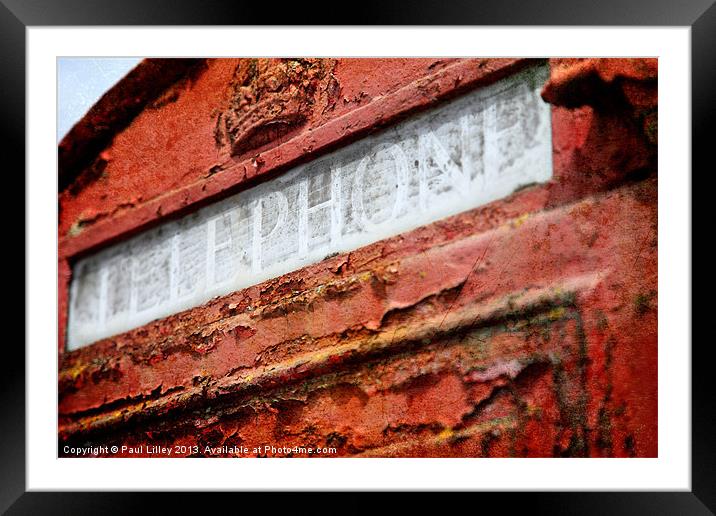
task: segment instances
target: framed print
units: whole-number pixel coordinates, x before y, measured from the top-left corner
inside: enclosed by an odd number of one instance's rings
[[[471,26],[371,27],[254,27],[264,13],[229,22],[222,11],[188,3],[180,9],[101,11],[93,4],[74,9],[7,2],[3,50],[8,57],[7,113],[18,128],[8,141],[26,129],[26,154],[28,215],[26,377],[6,392],[18,414],[2,424],[21,423],[6,444],[6,502],[12,513],[51,511],[60,504],[124,506],[121,493],[85,495],[77,491],[431,490],[452,491],[542,491],[519,499],[548,513],[552,503],[576,512],[708,513],[714,507],[712,429],[701,349],[691,346],[691,160],[700,153],[712,95],[711,41],[715,8],[695,2],[678,15],[644,6],[542,11],[535,5],[481,11],[417,9],[390,23],[467,23]]]

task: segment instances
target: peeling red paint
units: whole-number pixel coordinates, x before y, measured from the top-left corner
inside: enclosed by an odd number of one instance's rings
[[[252,155],[229,159],[219,155],[214,138],[216,119],[229,102],[230,92],[228,85],[233,77],[235,60],[221,60],[211,62],[200,80],[174,103],[160,111],[145,111],[136,118],[128,130],[116,136],[111,147],[115,160],[108,165],[99,181],[75,196],[68,190],[60,194],[61,214],[59,228],[60,256],[73,256],[158,222],[160,217],[181,213],[187,206],[205,202],[262,179],[267,175],[358,137],[411,111],[427,108],[436,100],[454,95],[465,88],[496,80],[523,64],[524,60],[505,59],[461,61],[446,69],[432,70],[429,65],[435,60],[420,60],[431,75],[415,81],[418,70],[414,64],[398,76],[403,82],[399,89],[391,77],[390,89],[372,102],[357,106],[349,105],[352,109],[344,113],[340,110],[322,115],[297,136],[285,141],[279,138],[278,143],[258,156]],[[74,233],[69,232],[88,205],[94,213],[113,214],[112,218]],[[365,80],[362,76],[352,74],[350,64],[362,61],[347,59],[343,68],[344,78],[335,71],[341,87]],[[143,202],[129,210],[116,211],[138,193],[142,192]],[[171,127],[193,127],[189,132],[173,131]],[[455,76],[464,77],[460,84],[455,84]],[[217,167],[222,173],[209,173]]]
[[[643,115],[656,109],[656,97],[650,97],[657,65],[650,60],[552,60],[553,75],[542,94],[553,103],[553,180],[544,185],[528,187],[502,200],[326,260],[59,357],[60,443],[179,446],[178,455],[206,455],[204,447],[247,446],[251,456],[272,455],[252,448],[261,445],[334,447],[340,456],[657,456],[657,195],[656,146]],[[384,123],[520,67],[515,60],[344,60],[327,63],[320,75],[296,73],[304,90],[300,123],[257,137],[252,127],[276,119],[268,104],[281,103],[286,62],[266,61],[262,87],[277,94],[251,113],[255,92],[244,78],[238,108],[248,107],[248,137],[217,146],[215,124],[230,98],[237,65],[251,67],[250,60],[210,60],[201,76],[138,116],[102,153],[105,175],[75,194],[61,193],[60,256],[68,259],[178,211],[226,192]],[[60,339],[63,335],[70,270],[65,259],[60,261]],[[610,96],[615,83],[628,103],[590,102],[590,95]]]

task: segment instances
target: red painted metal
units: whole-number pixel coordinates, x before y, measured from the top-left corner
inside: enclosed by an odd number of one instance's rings
[[[62,352],[71,261],[76,257],[177,214],[247,186],[413,112],[518,70],[527,60],[487,59],[443,59],[233,60],[207,60],[201,71],[172,85],[130,122],[60,196],[60,308],[59,449],[84,443],[121,447],[116,456],[156,456],[147,446],[169,447],[175,455],[308,455],[307,451],[266,450],[262,446],[334,448],[337,456],[657,456],[657,279],[656,60],[551,60],[552,76],[542,95],[553,105],[553,179],[488,205],[321,262],[72,352]],[[284,106],[287,115],[268,130],[275,105]]]

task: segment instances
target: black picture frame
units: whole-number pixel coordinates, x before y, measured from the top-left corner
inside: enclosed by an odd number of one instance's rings
[[[25,167],[26,47],[26,28],[30,26],[95,25],[174,25],[318,24],[497,25],[524,25],[691,26],[692,74],[692,168],[706,170],[707,129],[714,121],[714,92],[716,88],[716,7],[713,0],[688,0],[678,4],[657,0],[608,0],[598,3],[585,0],[560,0],[546,4],[536,1],[503,0],[484,2],[412,2],[408,5],[392,2],[361,2],[360,6],[337,14],[335,4],[307,3],[286,4],[258,3],[243,4],[222,0],[210,2],[167,0],[152,1],[128,0],[112,2],[108,0],[0,0],[0,61],[2,68],[0,105],[5,156],[15,155],[17,171]],[[712,398],[711,366],[707,356],[710,340],[695,341],[692,350],[692,488],[691,492],[541,493],[480,494],[481,504],[491,499],[499,503],[509,497],[509,510],[525,510],[532,514],[710,514],[716,512],[716,456],[715,446],[716,420],[710,406]],[[184,493],[143,493],[130,496],[124,493],[25,492],[25,353],[21,346],[6,346],[3,353],[7,366],[0,378],[3,413],[0,418],[0,509],[10,514],[103,514],[145,512],[154,501],[163,503],[163,514],[206,511],[206,500]],[[322,495],[320,504],[346,513],[371,506],[370,495],[352,493],[353,500],[332,501],[330,496]],[[272,497],[272,508],[282,501],[295,508],[306,504],[306,495],[293,494],[289,500]],[[212,504],[229,495],[212,494]],[[256,495],[258,504],[265,502],[266,493]],[[241,504],[255,503],[244,493]],[[413,495],[412,500],[421,503],[422,495]],[[692,343],[669,343],[686,347]]]

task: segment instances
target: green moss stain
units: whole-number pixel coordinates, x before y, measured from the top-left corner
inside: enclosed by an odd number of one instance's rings
[[[642,292],[637,294],[634,298],[633,302],[634,310],[637,315],[642,316],[644,315],[653,309],[652,304],[653,301],[656,297],[656,291],[651,291],[647,293]]]

